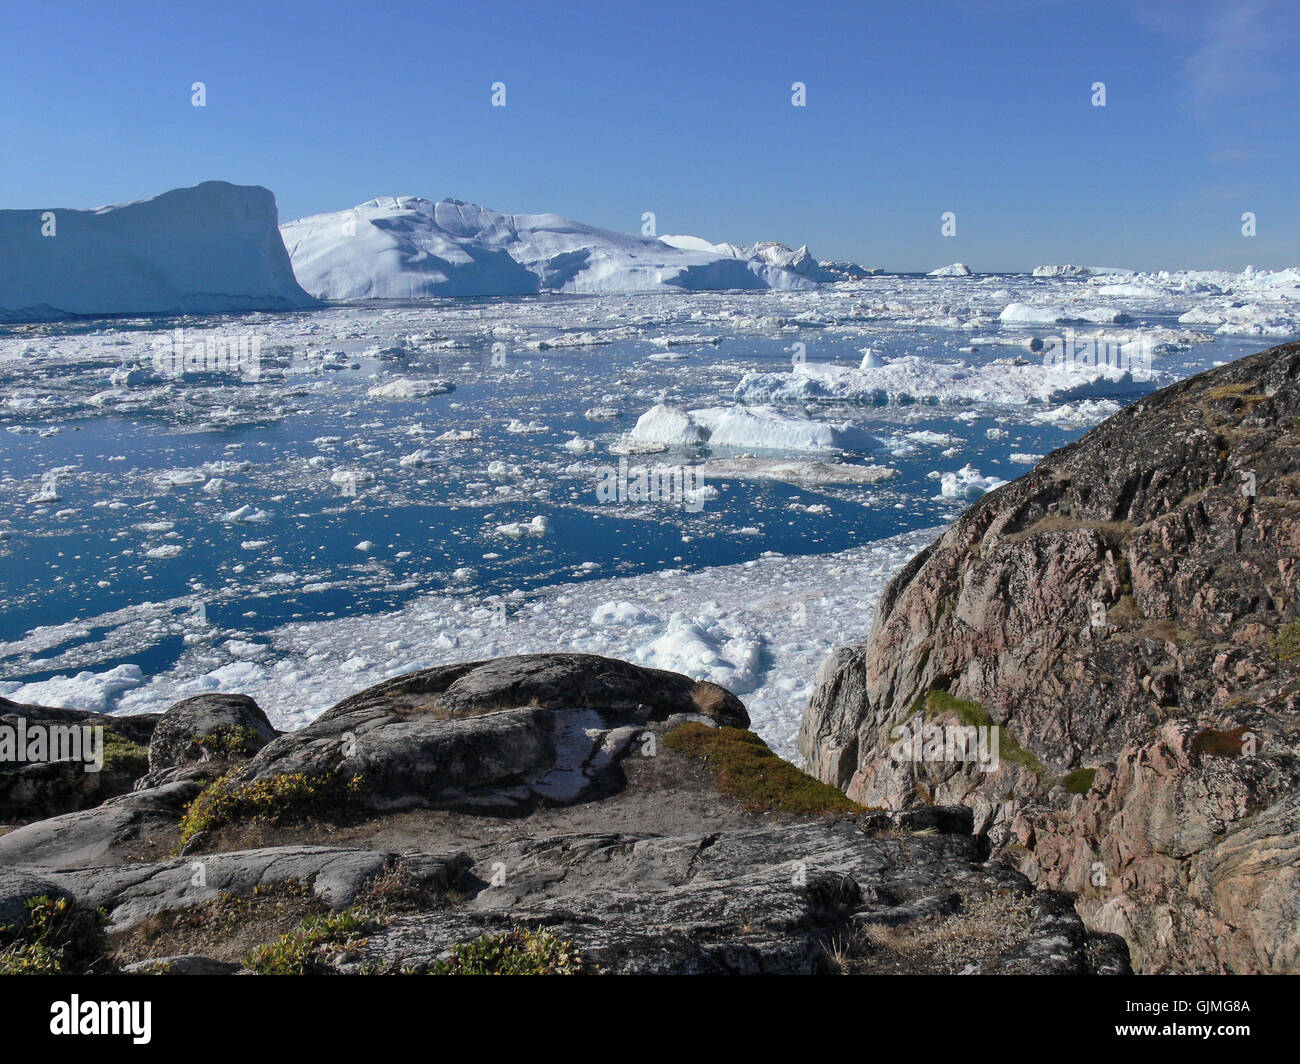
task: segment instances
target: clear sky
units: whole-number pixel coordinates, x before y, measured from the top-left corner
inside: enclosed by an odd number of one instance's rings
[[[637,232],[643,211],[655,211],[659,233],[691,233],[716,241],[808,243],[815,255],[909,271],[964,260],[977,270],[1025,269],[1051,261],[1144,268],[1278,266],[1300,264],[1300,1],[1134,0],[1130,2],[830,0],[543,0],[251,2],[9,1],[0,54],[0,207],[67,208],[126,201],[211,179],[263,185],[276,192],[282,220],[351,206],[380,194],[455,197],[514,212],[550,211],[606,227]],[[940,236],[942,212],[956,212],[956,236]],[[506,83],[506,107],[491,107],[491,84]],[[195,81],[206,83],[207,107],[190,105]],[[1092,107],[1093,82],[1105,82],[1107,107]],[[1257,236],[1241,235],[1244,211],[1256,213]],[[805,83],[807,106],[792,107],[792,83]]]

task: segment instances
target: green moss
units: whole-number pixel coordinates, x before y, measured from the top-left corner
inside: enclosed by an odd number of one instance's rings
[[[1096,768],[1080,768],[1067,773],[1063,780],[1063,785],[1066,791],[1073,794],[1085,794],[1092,789],[1096,774]]]
[[[1280,628],[1272,643],[1275,658],[1281,662],[1292,662],[1300,660],[1300,621],[1293,621]]]
[[[697,722],[679,726],[665,736],[665,746],[683,756],[704,759],[713,772],[719,789],[741,801],[752,811],[772,810],[800,814],[828,812],[860,813],[865,810],[836,789],[810,776],[772,752],[759,736],[748,730],[731,727],[711,728]]]
[[[582,975],[589,970],[584,957],[574,945],[547,932],[517,928],[500,935],[485,934],[476,940],[454,946],[448,959],[437,961],[429,970],[430,975]]]
[[[0,975],[19,974],[57,974],[80,975],[110,973],[114,967],[107,958],[107,942],[102,914],[97,911],[78,908],[70,898],[43,895],[26,900],[27,919],[20,924],[0,927]]]
[[[251,950],[242,960],[243,966],[261,975],[328,974],[332,969],[325,954],[362,938],[378,929],[378,923],[356,910],[345,910],[341,912],[306,917],[297,928],[268,943]]]
[[[192,741],[218,760],[241,760],[252,756],[259,748],[259,735],[247,726],[230,724],[217,727],[207,734],[194,736]]]
[[[985,709],[977,702],[958,699],[945,690],[936,687],[931,689],[918,703],[914,711],[923,709],[926,720],[947,713],[953,714],[965,725],[977,727],[996,727],[998,731],[999,755],[1002,760],[1020,765],[1032,773],[1042,776],[1047,774],[1046,766],[1031,752],[1021,745],[1009,727],[996,724]]]
[[[106,729],[103,735],[103,771],[138,777],[148,772],[148,748],[135,743],[114,731]]]
[[[231,787],[228,775],[215,780],[189,804],[180,824],[179,850],[196,833],[217,829],[228,824],[253,822],[278,823],[315,817],[344,815],[360,808],[366,793],[363,777],[355,776],[346,781],[332,773],[309,775],[302,773],[286,773]]]

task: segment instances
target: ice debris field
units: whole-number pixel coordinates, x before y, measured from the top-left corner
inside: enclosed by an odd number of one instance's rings
[[[876,276],[852,282],[739,291],[552,291],[543,286],[484,299],[413,287],[413,299],[201,317],[144,317],[0,326],[0,695],[18,700],[126,712],[159,710],[184,694],[225,689],[254,695],[279,727],[300,725],[344,695],[386,676],[432,664],[528,650],[574,649],[613,654],[724,683],[746,699],[759,731],[787,757],[818,666],[832,645],[866,635],[875,599],[892,573],[963,508],[1149,390],[1298,333],[1300,270],[1136,274],[1059,268],[1033,275]],[[1141,340],[1151,371],[1052,361],[1052,343],[1065,335],[1110,350]],[[298,264],[305,254],[329,277],[328,251],[305,222],[300,242],[284,238],[307,294],[321,294]],[[636,489],[654,467],[692,473],[695,505],[671,494]],[[612,259],[586,256],[572,278],[607,278]],[[677,237],[683,255],[721,255],[706,242]],[[183,376],[166,373],[169,357],[198,350]],[[518,223],[499,237],[516,263]],[[600,495],[611,475],[632,490]]]

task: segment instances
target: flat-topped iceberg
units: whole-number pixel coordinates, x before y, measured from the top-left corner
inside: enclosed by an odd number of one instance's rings
[[[294,309],[316,305],[297,282],[278,229],[275,196],[265,188],[213,181],[136,202],[93,209],[0,210],[0,321],[56,320],[76,316],[216,313]]]
[[[614,232],[548,214],[506,214],[457,200],[430,201],[416,197],[382,197],[343,211],[318,215],[285,224],[281,229],[299,281],[310,292],[323,299],[400,299],[532,294],[542,291],[613,293],[724,289],[815,289],[818,280],[796,271],[807,264],[801,260],[775,265],[761,258],[747,257],[732,245],[712,245],[696,238],[675,237],[676,245],[658,239]]]

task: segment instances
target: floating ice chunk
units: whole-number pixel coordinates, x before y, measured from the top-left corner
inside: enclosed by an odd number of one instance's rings
[[[726,617],[704,617],[692,619],[681,613],[673,613],[663,635],[636,650],[636,660],[645,665],[682,673],[694,678],[715,682],[738,694],[746,693],[757,686],[763,638],[742,622]]]
[[[885,360],[875,349],[867,347],[860,350],[863,355],[859,368],[862,369],[872,369],[879,368],[885,365]]]
[[[355,545],[355,550],[365,553],[368,553],[374,550],[376,545],[373,541],[368,540],[364,540]]]
[[[575,435],[563,444],[563,447],[573,453],[578,454],[588,453],[594,450],[596,446],[595,442],[584,438],[580,436]]]
[[[624,601],[601,603],[591,614],[590,623],[599,627],[614,625],[627,627],[659,622],[659,618],[632,603]]]
[[[368,395],[373,398],[400,400],[413,399],[448,393],[454,390],[454,385],[448,380],[398,378],[383,384],[371,387],[368,391]]]
[[[165,560],[178,557],[185,552],[182,546],[174,544],[167,544],[150,549],[146,552],[146,556],[151,559],[160,560]]]
[[[425,466],[431,464],[434,459],[434,454],[431,450],[426,448],[417,450],[400,458],[399,465],[403,468],[416,468]]]
[[[544,424],[535,420],[525,422],[518,419],[511,419],[506,426],[506,431],[515,434],[534,434],[543,433],[549,431],[548,427]]]
[[[223,515],[223,521],[230,523],[262,523],[267,521],[270,515],[265,511],[257,508],[250,504],[246,504],[233,511]]]
[[[499,534],[512,539],[520,539],[526,536],[540,537],[546,535],[549,530],[549,520],[544,516],[534,516],[529,522],[516,522],[497,525],[495,531]]]
[[[926,276],[935,277],[963,277],[972,275],[972,271],[969,266],[961,262],[956,262],[929,272]]]
[[[955,473],[942,473],[941,478],[941,498],[975,498],[1009,482],[993,476],[983,477],[979,470],[968,464]]]

